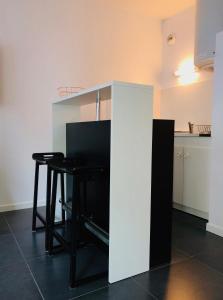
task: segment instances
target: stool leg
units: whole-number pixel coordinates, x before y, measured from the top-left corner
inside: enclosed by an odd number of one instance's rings
[[[32,225],[32,231],[36,231],[36,224],[37,208],[38,192],[38,188],[39,172],[39,164],[40,163],[36,162],[35,170],[34,185],[34,189],[33,204],[33,208]]]
[[[47,178],[46,195],[46,215],[45,238],[45,250],[48,251],[49,238],[49,234],[50,218],[50,209],[51,187],[51,170],[49,166],[47,166]]]
[[[84,209],[83,214],[86,215],[87,215],[87,180],[88,179],[84,178],[83,185],[83,211]]]
[[[79,182],[78,177],[74,176],[73,177],[73,185],[72,204],[71,224],[71,243],[70,262],[70,287],[72,288],[76,286],[76,266],[77,246],[77,212],[79,197]]]
[[[65,198],[64,183],[64,175],[62,172],[60,176],[61,180],[61,200],[62,216],[62,224],[65,224],[65,209],[64,211],[63,207],[65,203]]]
[[[53,173],[53,178],[52,195],[51,201],[50,218],[49,235],[48,246],[48,250],[50,255],[52,254],[53,248],[53,234],[54,230],[55,214],[56,203],[57,187],[57,180],[58,174],[55,170]]]

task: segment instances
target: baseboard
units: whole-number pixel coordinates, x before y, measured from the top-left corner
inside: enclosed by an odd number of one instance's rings
[[[23,202],[7,204],[0,204],[0,212],[11,211],[15,210],[19,210],[23,209],[32,208],[33,206],[33,202],[31,201],[29,202]],[[38,201],[38,206],[44,206],[46,202],[45,200],[43,201]]]
[[[184,212],[191,214],[204,219],[208,220],[208,214],[209,213],[205,212],[195,209],[179,204],[175,202],[173,203],[173,207]]]
[[[223,237],[223,227],[219,226],[209,222],[210,223],[207,223],[206,229],[207,231],[217,235]]]

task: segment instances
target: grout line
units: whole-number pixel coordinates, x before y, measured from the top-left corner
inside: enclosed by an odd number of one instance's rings
[[[197,256],[207,253],[207,248],[206,250],[200,251],[192,256],[190,257],[194,258],[197,258]],[[216,247],[214,248],[218,250],[222,248],[222,244],[221,246],[219,246]]]
[[[190,254],[181,249],[174,245],[173,247],[179,252],[183,255],[187,257],[188,258],[194,258],[195,256],[200,254],[201,253],[203,252],[199,252],[195,254]]]
[[[179,253],[189,258],[192,257],[191,255],[185,252],[176,246],[174,245],[172,245],[172,251],[175,247],[175,251],[176,250],[179,252],[181,252]]]
[[[191,259],[197,258],[197,256],[198,256],[205,253],[207,250],[205,250],[197,252],[194,254],[189,255],[189,254],[180,249],[176,247],[175,248],[177,251]]]
[[[87,295],[92,294],[98,291],[108,288],[108,285],[94,290],[92,291],[90,291],[81,295],[71,298],[68,299],[70,300],[79,299],[80,298]]]
[[[177,264],[181,264],[191,260],[194,258],[192,257],[191,257],[188,256],[184,258],[176,261],[174,262],[167,263],[156,267],[152,269],[151,268],[149,272],[152,272],[163,269],[164,268],[173,266]]]
[[[194,258],[192,257],[186,257],[172,262],[168,265],[170,266],[185,262],[189,261],[190,260]]]
[[[219,274],[220,276],[221,274],[221,278],[223,276],[223,272],[220,271],[211,266],[200,260],[195,257],[193,260],[197,261],[198,263],[202,265],[215,272]]]
[[[44,300],[44,297],[38,284],[30,267],[26,259],[20,246],[12,229],[9,223],[8,222],[7,218],[4,215],[5,222],[7,223],[7,227],[8,226],[11,233],[15,241],[21,255],[23,259],[25,264],[28,269],[33,280],[42,299]]]
[[[137,285],[150,296],[154,298],[156,300],[158,299],[155,295],[148,291],[143,285],[138,282],[135,278],[131,277],[131,278],[136,284]]]
[[[188,260],[196,261],[202,265],[207,267],[211,270],[216,272],[223,276],[223,272],[220,271],[211,266],[203,261],[198,258],[200,257],[196,257],[205,253],[205,251],[200,251],[202,252],[199,252],[193,255],[188,257],[188,259],[185,259],[184,262]],[[184,254],[186,253],[182,251],[175,247],[177,250],[183,254]]]

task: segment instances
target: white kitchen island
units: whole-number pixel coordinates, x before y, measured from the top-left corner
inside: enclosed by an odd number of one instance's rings
[[[88,121],[95,121],[97,117],[101,120],[111,119],[111,148],[110,197],[109,262],[109,282],[112,283],[149,270],[150,246],[150,226],[151,180],[152,138],[153,88],[145,85],[135,84],[114,81],[84,90],[79,93],[69,97],[61,99],[53,103],[53,150],[66,153],[66,123]]]

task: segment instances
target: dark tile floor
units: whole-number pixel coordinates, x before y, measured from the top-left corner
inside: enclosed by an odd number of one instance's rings
[[[176,211],[173,215],[173,255],[171,264],[154,269],[148,272],[111,285],[107,284],[106,278],[82,285],[74,289],[68,288],[68,258],[66,254],[60,254],[50,257],[44,253],[44,232],[31,233],[31,209],[0,214],[0,300],[18,299],[22,300],[37,299],[50,299],[111,300],[133,300],[156,299],[181,300],[223,300],[223,239],[205,231],[205,221],[201,219]],[[103,264],[98,264],[96,251],[93,247],[88,255],[84,248],[80,258],[79,274],[86,269],[86,265],[91,265],[94,270],[96,265],[103,269]],[[81,259],[84,254],[85,260]]]

